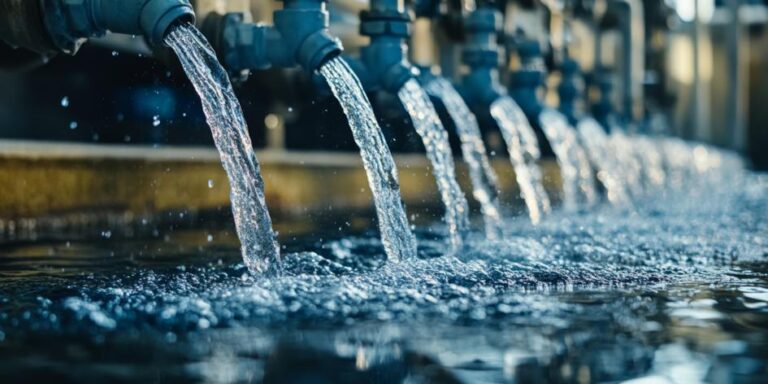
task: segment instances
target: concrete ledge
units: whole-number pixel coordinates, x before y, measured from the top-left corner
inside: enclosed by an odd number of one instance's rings
[[[219,162],[218,152],[211,148],[161,147],[8,141],[0,141],[0,179],[3,183],[0,199],[0,220],[15,220],[63,215],[82,212],[143,215],[174,211],[197,212],[228,207],[229,193],[226,175]],[[277,225],[282,221],[293,221],[312,214],[332,211],[338,214],[356,211],[371,211],[372,200],[360,158],[356,153],[259,151],[257,155],[262,165],[268,203]],[[395,157],[399,168],[403,198],[408,207],[440,206],[433,176],[423,155],[400,155]],[[519,204],[518,191],[511,166],[506,159],[496,159],[493,164],[499,175],[503,193],[503,202],[509,205]],[[557,166],[552,162],[544,162],[542,166],[548,190],[556,191],[560,182]],[[465,192],[469,192],[469,180],[464,163],[458,162],[457,173]]]

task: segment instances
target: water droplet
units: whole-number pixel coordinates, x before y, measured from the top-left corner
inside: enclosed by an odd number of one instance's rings
[[[152,125],[155,127],[159,126],[161,123],[159,116],[160,115],[154,115]]]
[[[213,188],[214,186],[214,181],[211,179],[209,179],[208,182],[208,186],[209,188]]]
[[[212,242],[214,238],[213,235],[209,234],[208,236],[207,234],[207,240],[208,242]]]
[[[67,108],[69,106],[70,102],[69,98],[66,96],[62,98],[60,103],[63,108]]]
[[[116,51],[112,51],[111,54],[114,58],[115,57],[119,55],[119,52]]]
[[[69,123],[69,129],[72,130],[76,129],[78,127],[78,123],[75,121],[73,121]]]

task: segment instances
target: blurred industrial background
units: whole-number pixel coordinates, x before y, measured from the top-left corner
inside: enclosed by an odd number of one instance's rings
[[[611,99],[616,110],[639,132],[674,135],[736,150],[746,156],[756,169],[768,169],[768,109],[761,105],[768,93],[768,32],[768,2],[750,0],[546,1],[496,1],[492,3],[505,14],[504,32],[498,39],[509,50],[500,67],[514,69],[519,63],[509,47],[520,32],[541,42],[549,75],[546,90],[548,103],[557,107],[557,86],[565,57],[578,61],[585,74],[588,101],[596,105],[601,97],[600,86],[607,80],[612,86]],[[151,51],[140,36],[107,35],[85,44],[77,55],[41,55],[0,44],[0,138],[95,143],[145,144],[162,146],[211,145],[211,139],[196,95],[167,52]],[[269,69],[241,77],[237,89],[256,147],[273,149],[355,151],[355,147],[340,108],[311,75],[299,70]],[[416,2],[410,53],[412,63],[440,67],[443,74],[456,80],[466,69],[460,64],[459,53],[463,37],[461,16],[476,5],[470,1]],[[421,146],[399,104],[386,94],[370,96],[394,152],[419,151]],[[368,40],[359,34],[360,12],[369,5],[363,0],[336,0],[330,2],[331,31],[342,40],[346,52],[354,55]],[[200,26],[209,12],[245,11],[252,20],[270,22],[272,10],[282,5],[268,0],[241,1],[199,1],[194,2]],[[501,71],[505,83],[508,71]],[[492,148],[494,137],[487,137]]]

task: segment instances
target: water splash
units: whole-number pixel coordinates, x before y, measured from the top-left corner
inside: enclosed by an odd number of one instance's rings
[[[190,24],[181,24],[170,31],[165,41],[175,52],[189,78],[200,97],[204,112],[223,165],[230,182],[232,210],[240,242],[243,259],[249,270],[255,273],[263,273],[270,269],[279,270],[280,265],[280,250],[265,201],[264,186],[259,163],[255,155],[240,105],[233,91],[227,74],[218,61],[216,55],[202,34]]]
[[[590,117],[581,119],[578,123],[577,130],[580,138],[585,147],[587,154],[597,170],[597,176],[605,188],[607,197],[610,202],[614,204],[627,204],[630,200],[629,194],[626,188],[626,181],[622,176],[621,165],[614,156],[621,155],[613,151],[610,140],[608,136],[598,122]]]
[[[431,95],[441,100],[456,126],[457,133],[460,138],[463,158],[469,168],[469,173],[473,188],[473,196],[480,203],[485,225],[486,236],[490,239],[498,239],[503,235],[502,222],[498,197],[499,189],[497,176],[489,161],[477,120],[457,91],[449,81],[440,77],[436,77],[428,82],[425,86],[425,90]]]
[[[563,204],[566,210],[576,209],[582,203],[591,206],[597,201],[597,194],[594,182],[594,176],[586,154],[579,144],[574,130],[569,124],[566,118],[559,112],[550,108],[544,108],[539,116],[540,125],[554,152],[559,165],[563,182]]]
[[[526,204],[531,222],[535,224],[539,223],[543,215],[551,211],[550,201],[544,189],[542,182],[542,175],[537,163],[541,156],[538,141],[534,132],[523,112],[511,97],[504,96],[492,103],[490,111],[500,129],[508,150],[511,162],[514,168],[517,182],[519,186],[521,195]]]
[[[326,80],[347,116],[354,139],[359,148],[375,203],[382,243],[389,259],[394,261],[416,257],[416,241],[410,229],[401,198],[397,170],[395,164],[368,100],[358,79],[343,59],[335,58],[323,65],[319,71]]]
[[[469,226],[468,205],[465,197],[459,186],[455,176],[454,162],[446,130],[442,124],[432,103],[416,79],[409,79],[398,93],[398,97],[411,118],[416,131],[421,138],[426,150],[427,157],[431,163],[434,176],[445,207],[445,213],[444,220],[448,227],[451,246],[455,249],[460,246]]]

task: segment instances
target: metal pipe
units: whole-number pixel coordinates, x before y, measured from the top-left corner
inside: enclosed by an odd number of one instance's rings
[[[644,14],[642,1],[637,0],[611,0],[611,4],[620,16],[620,29],[622,36],[622,112],[627,121],[639,121],[643,113],[643,80],[645,68]]]
[[[370,37],[370,43],[362,48],[359,60],[345,57],[358,74],[366,90],[382,89],[389,92],[396,93],[410,79],[419,73],[408,60],[408,47],[405,40],[411,36],[412,28],[410,15],[406,12],[403,0],[370,0],[370,9],[361,12],[360,34]]]
[[[745,110],[744,90],[746,71],[742,71],[742,63],[743,59],[742,54],[742,23],[740,15],[740,0],[727,0],[726,3],[731,19],[727,28],[728,50],[727,61],[728,59],[728,77],[729,81],[727,99],[727,123],[732,129],[732,134],[730,138],[730,144],[733,149],[742,152],[746,150],[747,144],[747,128],[744,120]]]
[[[26,48],[44,54],[59,52],[75,54],[79,48],[88,38],[100,36],[108,32],[141,35],[152,45],[160,46],[169,27],[179,21],[194,21],[194,12],[188,0],[147,0],[135,1],[113,0],[0,0],[0,38],[13,46]]]
[[[274,12],[274,25],[258,24],[246,21],[244,13],[209,14],[201,25],[201,29],[213,46],[225,66],[229,71],[234,73],[265,69],[272,67],[285,68],[299,66],[310,72],[314,71],[331,58],[338,56],[342,50],[340,42],[328,32],[329,17],[324,0],[284,0],[283,9]]]
[[[497,42],[497,35],[501,28],[502,21],[500,12],[490,7],[483,6],[465,16],[465,22],[466,40],[462,57],[463,62],[469,67],[469,71],[462,80],[462,93],[468,103],[476,108],[489,109],[491,104],[507,92],[500,83],[498,70],[501,48]]]

